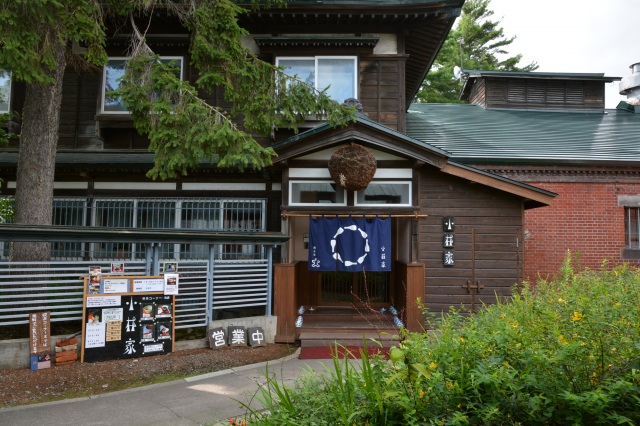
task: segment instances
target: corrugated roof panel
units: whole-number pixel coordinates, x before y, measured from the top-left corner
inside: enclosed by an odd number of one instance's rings
[[[407,115],[407,135],[451,153],[453,161],[515,161],[519,162],[534,161],[583,163],[604,162],[640,162],[640,116],[623,111],[608,110],[604,113],[584,113],[516,110],[489,110],[478,106],[462,104],[412,104]]]

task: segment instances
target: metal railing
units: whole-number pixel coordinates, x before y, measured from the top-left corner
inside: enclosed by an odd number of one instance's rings
[[[264,232],[266,228],[266,199],[222,198],[157,198],[59,197],[54,199],[52,224],[63,226],[124,229],[175,229],[246,232]],[[53,260],[78,260],[107,259],[132,261],[145,259],[145,246],[134,242],[70,242],[60,241],[52,243],[51,254]],[[188,243],[190,244],[162,244],[159,250],[162,257],[176,260],[191,259],[208,259],[209,253],[207,244]],[[237,244],[218,245],[215,259],[261,259],[266,255],[259,245]],[[8,259],[9,255],[9,244],[0,242],[0,258]]]

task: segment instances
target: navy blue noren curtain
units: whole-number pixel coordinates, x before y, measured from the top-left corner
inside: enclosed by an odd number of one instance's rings
[[[308,269],[314,271],[347,271],[351,272],[372,271],[391,271],[391,217],[370,219],[349,217],[348,218],[310,217],[310,224]]]

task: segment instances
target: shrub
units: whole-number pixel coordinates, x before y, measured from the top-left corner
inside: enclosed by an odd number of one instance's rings
[[[568,256],[558,278],[550,282],[540,281],[533,287],[527,285],[507,303],[500,302],[483,308],[479,313],[467,316],[455,310],[437,319],[430,315],[428,322],[433,331],[422,334],[407,334],[400,347],[391,349],[389,360],[368,357],[364,350],[361,368],[355,368],[347,361],[334,360],[333,370],[320,377],[309,376],[292,391],[271,380],[263,390],[262,399],[271,414],[251,413],[248,424],[353,425],[413,425],[436,424],[440,425],[507,424],[538,425],[640,424],[640,271],[624,265],[608,270],[574,272]]]

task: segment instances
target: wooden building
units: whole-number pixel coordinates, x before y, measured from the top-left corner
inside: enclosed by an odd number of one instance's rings
[[[604,85],[621,79],[600,74],[478,71],[466,71],[462,98],[471,104],[432,105],[418,104],[410,105],[407,122],[407,134],[450,152],[453,160],[559,194],[551,207],[526,211],[524,227],[526,259],[525,278],[535,280],[539,277],[547,278],[557,273],[569,250],[580,265],[597,270],[605,261],[612,265],[624,262],[638,264],[640,249],[638,241],[638,214],[640,187],[640,117],[636,101],[640,73],[637,64],[631,66],[633,73],[620,83],[621,94],[629,93],[629,101],[620,103],[616,109],[605,109]]]
[[[144,177],[154,161],[145,137],[137,134],[124,106],[105,95],[105,87],[114,83],[126,61],[124,40],[115,36],[107,46],[113,56],[101,72],[66,72],[55,182],[56,224],[120,227],[213,229],[253,232],[282,232],[290,237],[274,267],[274,313],[278,318],[277,341],[293,341],[309,330],[349,323],[354,324],[368,312],[394,305],[402,322],[411,330],[420,330],[422,319],[418,298],[431,310],[446,311],[451,305],[472,308],[483,302],[492,302],[497,295],[507,295],[524,274],[523,223],[525,210],[550,204],[555,193],[452,161],[448,152],[405,134],[407,110],[460,10],[463,0],[365,1],[293,1],[285,8],[249,12],[239,20],[250,33],[245,44],[264,60],[308,74],[320,89],[330,82],[333,98],[362,105],[362,116],[345,127],[336,129],[312,120],[301,124],[302,133],[278,131],[262,142],[272,145],[278,155],[272,167],[260,172],[243,172],[204,165],[181,179],[153,182]],[[310,215],[392,216],[391,273],[309,272],[307,239]],[[375,156],[377,171],[367,187],[359,191],[343,191],[331,178],[326,164],[338,148],[353,144],[365,147]],[[188,50],[189,37],[184,28],[165,26],[151,29],[147,40],[159,54],[180,64],[183,79],[195,80],[198,71],[189,67]],[[16,145],[0,151],[0,177],[15,188]],[[225,245],[217,255],[226,258],[262,256],[256,246]],[[175,247],[161,252],[166,259],[187,259],[204,255],[195,245]],[[101,247],[103,255],[125,260],[137,254],[129,247],[114,245]],[[19,113],[22,92],[18,83],[12,85],[11,104]],[[207,97],[213,103],[223,102],[217,93]],[[300,325],[300,306],[307,308]],[[170,213],[157,214],[158,205]],[[70,214],[78,210],[86,212],[77,216]],[[313,319],[324,320],[322,327]]]

